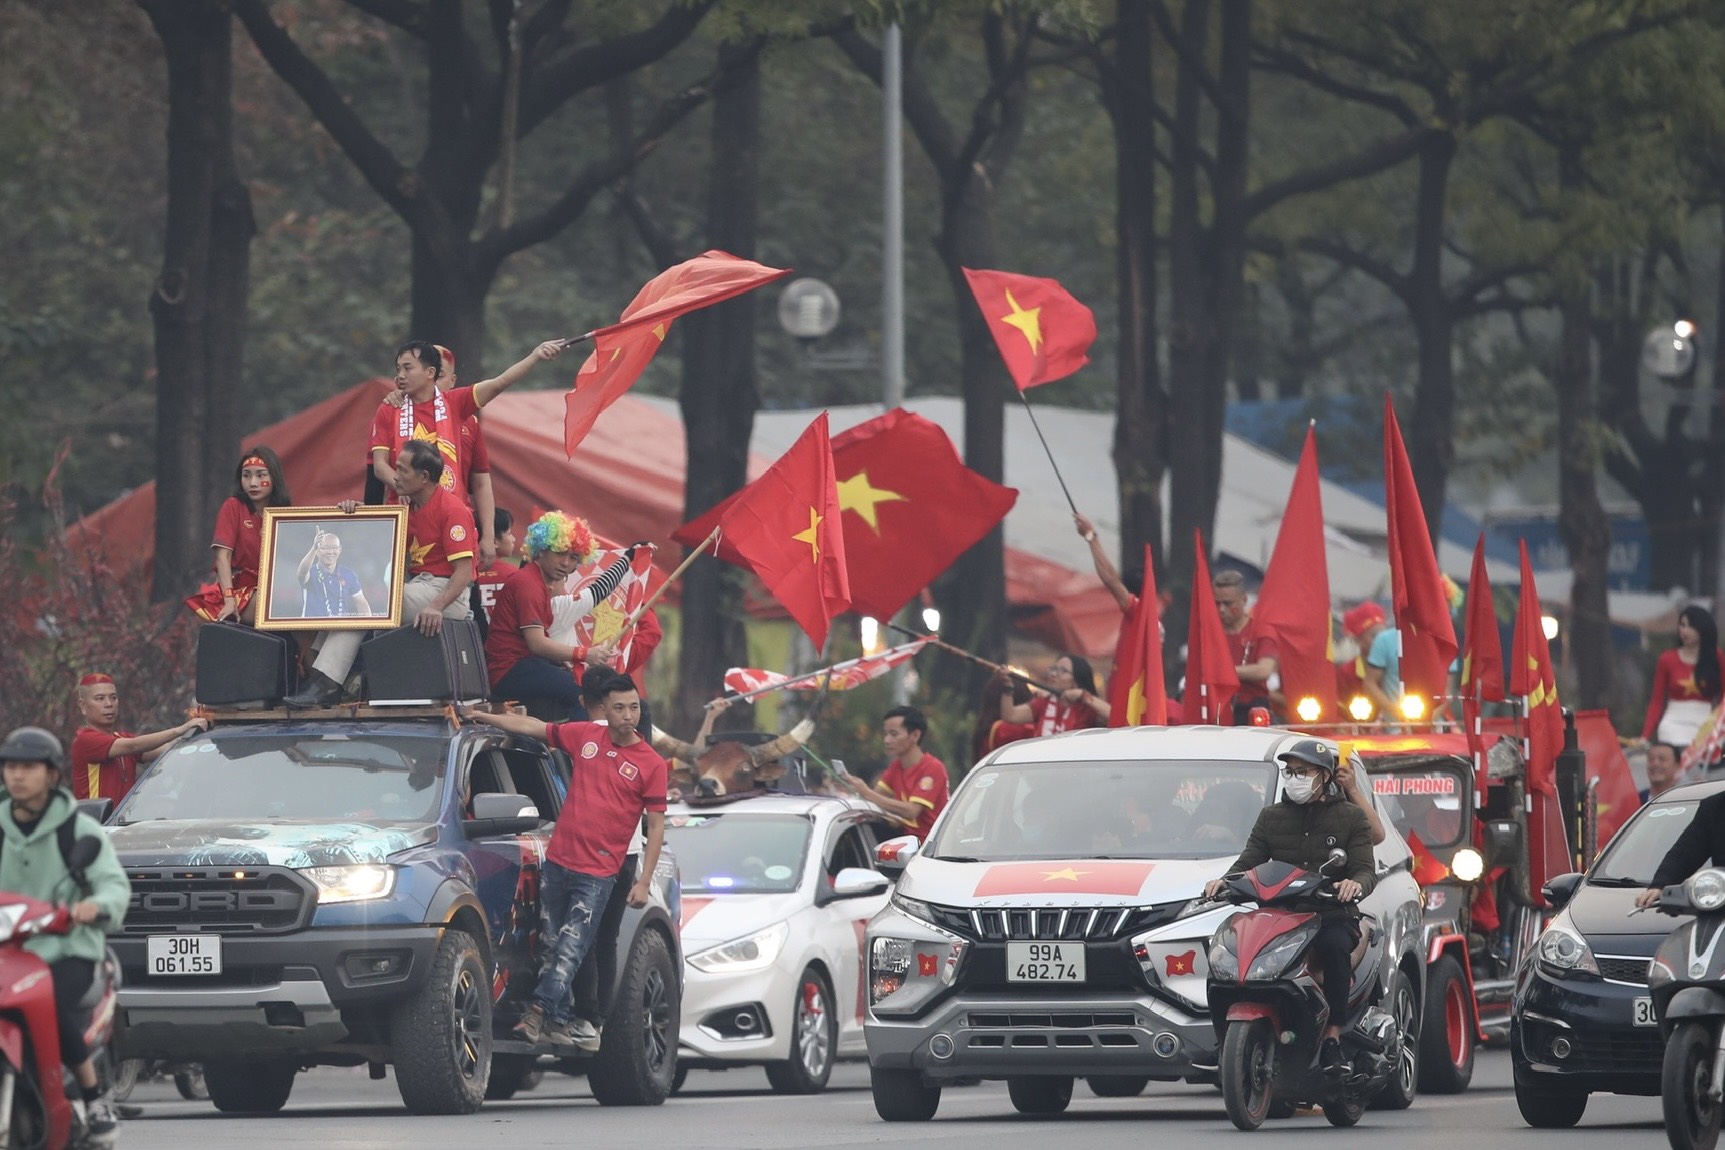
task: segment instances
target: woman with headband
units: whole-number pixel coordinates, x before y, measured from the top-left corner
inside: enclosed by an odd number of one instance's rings
[[[264,508],[292,506],[279,457],[269,447],[259,446],[246,450],[236,470],[234,491],[218,510],[213,541],[216,583],[203,585],[198,595],[186,599],[187,606],[205,620],[218,621],[231,618],[249,624],[255,619],[254,595],[258,584]]]

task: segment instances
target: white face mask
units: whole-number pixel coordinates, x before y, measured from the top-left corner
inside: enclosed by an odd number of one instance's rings
[[[1284,778],[1284,797],[1297,804],[1309,803],[1317,793],[1318,776],[1314,775],[1299,775]]]

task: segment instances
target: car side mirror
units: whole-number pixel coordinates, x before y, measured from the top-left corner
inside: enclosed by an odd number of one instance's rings
[[[77,801],[77,811],[100,823],[106,823],[114,804],[112,798],[90,798]]]
[[[862,898],[884,893],[891,887],[891,879],[876,870],[857,867],[847,867],[840,870],[833,880],[831,900]]]
[[[1516,864],[1520,857],[1521,828],[1513,819],[1489,820],[1484,824],[1482,853],[1487,871]]]
[[[883,841],[875,848],[875,870],[890,879],[895,879],[901,875],[910,861],[920,850],[920,840],[914,835],[906,835]]]
[[[1541,893],[1545,900],[1554,908],[1561,908],[1571,900],[1584,877],[1582,873],[1570,872],[1550,878],[1541,888]]]
[[[464,836],[470,839],[527,833],[537,829],[541,822],[540,813],[531,798],[517,794],[483,793],[473,797],[473,817],[464,820],[462,825]]]

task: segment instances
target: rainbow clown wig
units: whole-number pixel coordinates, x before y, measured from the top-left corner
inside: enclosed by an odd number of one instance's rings
[[[593,536],[586,520],[556,510],[545,514],[531,524],[525,535],[525,550],[529,559],[536,559],[547,552],[572,552],[582,562],[590,561],[595,551]]]

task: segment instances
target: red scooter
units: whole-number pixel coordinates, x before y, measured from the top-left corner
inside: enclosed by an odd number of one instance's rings
[[[0,1115],[5,1117],[7,1136],[4,1146],[64,1150],[85,1145],[82,1108],[72,1105],[77,1090],[69,1071],[62,1066],[54,993],[49,966],[23,945],[36,935],[68,933],[73,927],[70,908],[0,891]],[[91,1011],[84,1038],[99,1060],[112,1035],[119,982],[117,964],[111,950],[97,967],[96,976],[82,1004]],[[75,877],[93,861],[100,842],[90,837],[73,846],[71,863]],[[88,855],[79,866],[80,853]]]
[[[1322,1034],[1330,1019],[1311,951],[1320,923],[1312,903],[1335,898],[1333,881],[1321,874],[1271,860],[1247,872],[1225,876],[1225,901],[1258,903],[1258,909],[1238,914],[1219,927],[1209,945],[1208,1007],[1218,1034],[1220,1083],[1228,1115],[1238,1129],[1255,1131],[1270,1116],[1290,1116],[1300,1103],[1317,1103],[1331,1124],[1345,1128],[1358,1122],[1367,1103],[1388,1084],[1400,1058],[1401,1034],[1392,1015],[1376,1006],[1384,994],[1382,930],[1371,916],[1361,918],[1362,945],[1355,952],[1347,1016],[1340,1020],[1345,1070],[1327,1071],[1317,1063]]]

